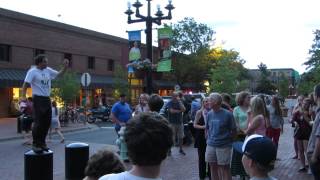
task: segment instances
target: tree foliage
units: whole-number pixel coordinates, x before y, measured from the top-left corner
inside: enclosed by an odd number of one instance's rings
[[[75,98],[79,96],[79,92],[81,87],[79,82],[77,79],[77,74],[74,72],[69,71],[67,70],[64,74],[64,75],[58,78],[52,82],[53,89],[52,90],[52,96],[53,98],[57,98],[57,97],[59,98],[54,100],[61,101],[65,104],[68,103],[72,103],[75,99]]]
[[[210,76],[211,81],[211,89],[216,92],[227,93],[232,93],[247,89],[249,83],[248,78],[249,78],[247,70],[242,66],[246,62],[239,57],[239,52],[232,50],[225,50],[220,48],[216,48],[211,50],[209,56],[210,61],[212,65]]]
[[[270,76],[270,71],[268,70],[266,65],[261,62],[258,66],[258,67],[260,71],[260,75],[259,80],[257,86],[255,90],[257,93],[272,94],[274,94],[276,89],[276,86],[270,81],[268,77]]]
[[[213,36],[215,32],[209,27],[206,24],[198,23],[192,18],[187,17],[172,26],[173,31],[172,46],[172,47],[175,52],[182,53],[188,53],[192,54],[197,52],[202,49],[208,49],[213,41]]]
[[[308,61],[305,62],[304,65],[307,65],[307,69],[312,69],[318,67],[320,64],[320,30],[316,30],[314,33],[315,37],[314,38],[313,43],[310,50],[309,51],[310,56]]]
[[[285,73],[281,73],[279,80],[278,87],[279,93],[282,97],[286,98],[284,97],[288,97],[289,93],[289,79],[283,74]]]
[[[207,53],[210,45],[213,41],[213,36],[214,32],[211,28],[204,24],[198,23],[192,18],[185,18],[176,24],[172,25],[173,33],[172,42],[173,56],[175,57],[172,63],[173,69],[172,75],[173,74],[178,84],[183,87],[183,84],[188,82],[192,83],[196,85],[196,89],[200,90],[205,79],[209,71],[209,65],[207,59]]]
[[[308,60],[303,64],[308,66],[307,67],[306,69],[309,69],[309,71],[302,74],[300,82],[298,85],[298,90],[299,94],[305,94],[309,93],[313,91],[313,87],[320,82],[320,30],[316,30],[314,33],[315,37],[314,38],[313,43],[310,50],[309,51],[310,56]]]
[[[118,99],[120,95],[121,94],[123,93],[127,95],[128,99],[130,99],[130,89],[128,81],[128,74],[126,70],[119,64],[116,64],[113,78],[114,79],[113,86],[113,97],[116,99]]]

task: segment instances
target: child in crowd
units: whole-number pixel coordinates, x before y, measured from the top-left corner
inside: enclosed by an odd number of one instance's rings
[[[233,148],[237,151],[243,154],[242,161],[244,167],[246,172],[250,175],[250,180],[277,180],[273,177],[269,176],[269,172],[274,168],[274,164],[276,159],[276,147],[272,141],[268,138],[261,135],[256,134],[252,134],[254,135],[248,136],[244,142],[239,142],[233,143]]]
[[[84,180],[97,180],[102,176],[106,174],[115,173],[120,173],[126,170],[123,164],[119,159],[113,152],[106,150],[101,150],[91,156],[85,169],[85,173],[86,177],[85,176]]]

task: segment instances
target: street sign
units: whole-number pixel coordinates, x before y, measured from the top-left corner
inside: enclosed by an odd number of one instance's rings
[[[180,86],[179,85],[175,85],[174,87],[175,91],[180,91]]]
[[[87,87],[90,85],[91,81],[91,77],[89,73],[83,73],[81,77],[81,82],[82,86]]]

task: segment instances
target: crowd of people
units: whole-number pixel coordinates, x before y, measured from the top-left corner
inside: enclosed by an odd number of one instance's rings
[[[126,128],[123,135],[127,150],[127,155],[132,165],[132,169],[126,172],[122,163],[114,153],[101,151],[91,157],[86,170],[87,179],[112,180],[124,179],[137,180],[160,180],[161,163],[166,157],[171,155],[171,149],[175,146],[179,147],[178,154],[186,156],[183,146],[184,139],[189,133],[193,136],[198,153],[199,178],[204,180],[207,176],[213,180],[231,180],[233,176],[239,176],[243,179],[258,180],[276,180],[268,174],[274,167],[277,156],[279,140],[284,124],[278,96],[272,96],[271,102],[263,96],[253,96],[246,92],[240,92],[236,97],[237,106],[233,108],[230,104],[231,97],[227,94],[212,93],[200,102],[191,97],[191,101],[186,100],[181,92],[173,92],[171,100],[165,104],[161,96],[154,94],[150,95],[142,94],[139,99],[139,104],[135,107],[134,114],[126,99],[126,94],[120,94],[120,100],[112,106],[111,115],[112,121],[115,125],[115,130],[118,134],[122,126]],[[59,72],[47,67],[48,60],[45,55],[40,55],[35,58],[36,67],[28,71],[24,82],[21,102],[25,104],[22,110],[26,115],[33,111],[32,148],[35,153],[41,153],[49,150],[46,144],[46,136],[51,125],[61,137],[61,142],[64,142],[64,136],[59,132],[60,125],[57,117],[59,113],[56,107],[56,102],[50,102],[51,80],[64,73],[68,65],[68,59],[63,62],[63,67]],[[296,149],[296,154],[295,158],[300,159],[301,165],[299,172],[305,172],[309,169],[316,180],[320,180],[320,112],[320,84],[314,87],[314,92],[307,97],[299,96],[297,105],[293,109],[290,121],[295,129],[293,139]],[[31,85],[33,96],[32,102],[25,99],[27,84]],[[26,133],[30,130],[30,123],[25,126]],[[184,125],[193,122],[192,128]]]
[[[180,92],[172,92],[172,99],[163,106],[163,102],[160,96],[155,94],[150,96],[143,94],[140,96],[139,103],[135,108],[134,117],[131,117],[132,112],[128,111],[128,115],[126,119],[114,119],[116,130],[118,126],[126,126],[135,119],[149,112],[152,112],[165,117],[168,124],[172,132],[172,145],[176,145],[179,149],[179,154],[186,155],[183,149],[183,139],[185,135],[184,117],[186,113],[193,122],[194,133],[192,133],[194,141],[194,146],[198,151],[198,158],[199,178],[204,180],[207,176],[210,179],[232,179],[233,176],[238,176],[242,179],[257,179],[261,178],[268,179],[275,179],[267,174],[273,169],[276,160],[280,160],[277,156],[280,135],[283,131],[284,121],[279,99],[276,95],[269,99],[262,95],[251,96],[250,93],[244,91],[237,94],[235,101],[237,106],[231,107],[231,97],[227,94],[212,93],[200,102],[196,101],[193,97],[189,104],[189,112],[186,112],[186,103],[184,98]],[[319,178],[317,174],[319,172],[319,140],[320,138],[318,106],[320,101],[320,85],[317,85],[313,93],[307,98],[299,96],[297,105],[292,109],[290,121],[295,128],[294,133],[294,141],[297,146],[297,153],[295,158],[299,158],[301,163],[301,168],[296,170],[300,172],[306,172],[308,168],[314,175],[315,179]],[[112,109],[113,116],[118,113],[115,105]],[[166,155],[171,156],[171,145],[166,154]],[[152,99],[156,97],[159,99],[156,104]],[[128,154],[130,159],[130,150],[128,147]],[[239,141],[242,146],[239,151]],[[154,106],[157,106],[156,110],[152,110]],[[238,143],[238,148],[234,145]],[[123,98],[121,101],[126,102]]]

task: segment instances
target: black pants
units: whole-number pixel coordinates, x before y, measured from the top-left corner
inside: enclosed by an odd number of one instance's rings
[[[33,99],[33,104],[34,122],[32,134],[33,138],[33,145],[36,146],[42,146],[46,144],[45,142],[48,131],[50,127],[52,115],[51,102],[49,97],[39,96],[34,96]]]
[[[204,178],[208,175],[210,180],[211,178],[210,174],[210,169],[209,164],[208,166],[205,160],[205,158],[206,146],[201,145],[197,148],[198,150],[198,155],[199,161],[198,159],[199,174],[199,178],[202,179],[206,179]],[[208,173],[207,172],[208,169]]]

